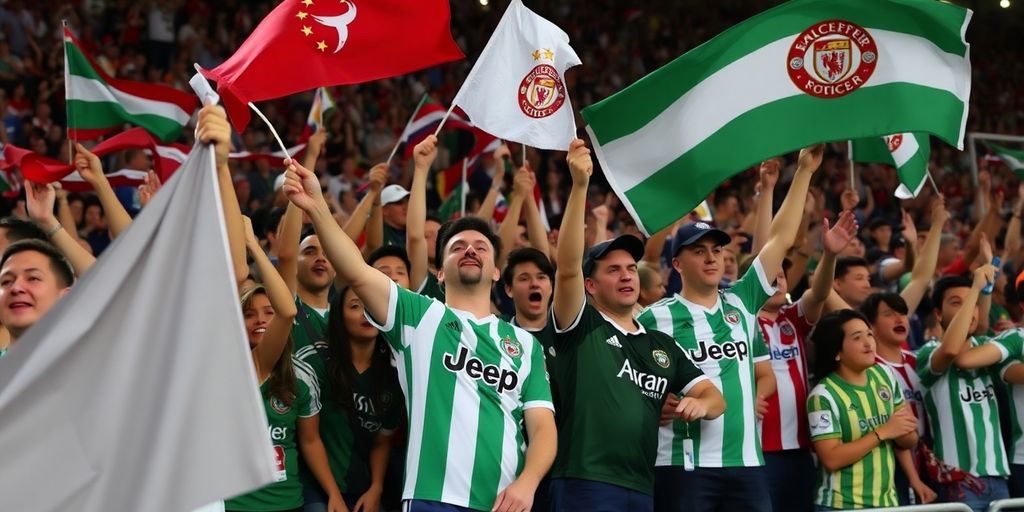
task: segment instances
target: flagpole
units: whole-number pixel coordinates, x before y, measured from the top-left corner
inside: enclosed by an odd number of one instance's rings
[[[853,144],[851,139],[848,143],[848,153],[850,166],[849,170],[850,174],[850,182],[851,190],[856,192],[855,169],[855,164],[853,158]]]
[[[428,97],[427,93],[424,94],[417,106],[410,117],[403,130],[402,134],[396,142],[387,159],[385,164],[389,165],[396,154],[406,130],[409,128],[422,106]],[[435,131],[435,137],[437,134]]]
[[[461,213],[460,217],[465,217],[466,213],[466,194],[468,186],[466,182],[467,178],[467,159],[463,157],[462,162],[462,182],[460,190],[461,200]]]
[[[255,106],[253,102],[248,102],[248,106],[262,119],[269,129],[282,151],[286,156],[288,158],[290,158],[288,150],[283,143],[274,127],[260,110]]]
[[[936,195],[941,195],[940,191],[929,169],[926,168],[926,175],[933,188]]]
[[[61,39],[64,55],[64,72],[65,94],[66,118],[66,135],[68,139],[68,145],[69,151],[68,155],[69,163],[73,165],[74,157],[74,143],[76,142],[71,135],[72,111],[70,100],[70,77],[68,56],[67,49],[67,43],[64,39],[63,34]],[[69,23],[67,19],[62,19],[62,26],[64,30],[69,30]]]
[[[503,25],[509,22],[509,12],[516,3],[522,4],[516,0],[513,0],[506,9],[506,10],[484,48],[471,69],[459,90],[453,99],[447,111],[434,133],[435,137],[439,133],[456,105],[458,99],[461,95],[466,83],[470,82],[474,77],[477,70],[477,65],[488,55],[493,43],[493,34],[498,32]]]
[[[527,161],[527,146],[525,143],[521,144],[522,148],[522,159],[521,166],[525,166]]]

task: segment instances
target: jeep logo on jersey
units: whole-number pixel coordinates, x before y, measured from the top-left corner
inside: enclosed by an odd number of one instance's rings
[[[748,349],[746,342],[735,342],[731,341],[720,344],[710,343],[703,341],[698,341],[698,349],[689,351],[691,358],[694,363],[700,363],[710,359],[714,360],[729,359],[736,359],[740,362],[747,357]]]
[[[670,360],[668,354],[662,350],[659,349],[652,352],[653,357],[656,364],[663,368],[668,368],[670,365]]]
[[[502,340],[502,344],[506,353],[512,357],[519,357],[522,353],[522,346],[517,339],[514,339],[508,336],[507,336]]]
[[[880,399],[884,401],[889,401],[892,397],[889,387],[883,385],[878,389],[877,393]]]
[[[275,396],[270,397],[270,403],[271,407],[276,413],[281,414],[286,414],[290,410],[290,406],[282,401]]]
[[[968,386],[960,392],[959,396],[962,401],[969,403],[981,403],[995,398],[995,390],[993,385],[989,384],[982,388],[983,387],[976,388],[972,386]]]
[[[632,382],[641,389],[641,393],[650,398],[660,400],[664,395],[667,388],[668,382],[667,378],[643,372],[632,368],[629,359],[625,359],[623,365],[617,375],[618,379],[624,377]]]
[[[773,360],[787,361],[795,359],[800,356],[800,350],[798,346],[793,346],[788,348],[781,348],[773,347],[770,351],[770,358]]]
[[[443,363],[446,369],[454,373],[462,371],[473,380],[481,380],[489,386],[495,386],[498,393],[514,390],[518,386],[519,376],[515,371],[503,369],[495,365],[485,364],[479,359],[475,357],[469,357],[469,350],[461,345],[456,356],[446,352],[443,357]]]

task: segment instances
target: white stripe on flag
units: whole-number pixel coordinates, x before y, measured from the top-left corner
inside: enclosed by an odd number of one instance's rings
[[[170,102],[156,101],[132,95],[115,88],[101,81],[76,75],[71,75],[67,77],[72,95],[69,99],[90,102],[108,102],[120,104],[129,115],[156,115],[174,120],[182,125],[186,124],[191,116],[191,112],[186,112],[176,104]]]
[[[766,45],[762,48],[731,63],[709,77],[680,97],[648,124],[631,134],[604,144],[607,169],[615,170],[622,191],[632,189],[655,171],[663,168],[702,142],[739,116],[769,103],[804,94],[795,88],[784,62],[780,64],[779,55],[786,55],[797,33]],[[957,81],[957,74],[935,73],[936,69],[964,69],[963,76],[970,77],[969,60],[959,56],[938,51],[925,39],[897,32],[871,29],[880,54],[898,53],[904,66],[897,69],[891,59],[879,59],[876,69],[864,88],[906,81],[907,76],[917,77],[915,84],[942,90],[956,91],[956,96],[966,102],[970,84]],[[732,101],[725,103],[719,101],[724,91],[737,89],[737,84],[748,83],[751,76],[757,77],[757,86],[743,88],[744,93],[732,95]],[[694,123],[692,119],[701,119],[701,123]]]

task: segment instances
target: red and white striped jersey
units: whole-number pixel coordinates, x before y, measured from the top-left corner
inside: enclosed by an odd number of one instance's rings
[[[901,349],[902,361],[898,363],[891,362],[884,359],[876,354],[876,362],[888,366],[898,381],[904,393],[906,402],[911,405],[913,411],[918,420],[918,430],[919,436],[925,436],[927,429],[927,419],[924,404],[924,390],[916,370],[916,356],[911,352],[905,349]]]
[[[768,348],[771,363],[777,382],[777,392],[767,399],[769,406],[762,425],[762,450],[768,452],[810,447],[806,408],[808,388],[805,343],[813,326],[805,318],[799,302],[782,307],[775,321],[758,316],[758,321]]]

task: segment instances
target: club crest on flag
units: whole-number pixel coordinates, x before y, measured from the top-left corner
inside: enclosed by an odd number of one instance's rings
[[[857,25],[843,20],[831,20],[818,23],[807,29],[796,38],[789,51],[787,72],[795,86],[807,94],[826,99],[842,97],[861,87],[872,75],[877,64],[878,51],[874,40],[868,31]]]
[[[559,72],[551,65],[544,62],[535,66],[523,79],[518,90],[518,103],[523,113],[532,118],[542,118],[550,116],[561,107],[565,100],[565,90]],[[534,60],[547,60],[553,62],[554,54],[550,49],[538,49],[531,53]]]
[[[894,152],[899,149],[902,144],[903,140],[903,134],[895,134],[893,135],[883,137],[887,145],[890,152]]]

